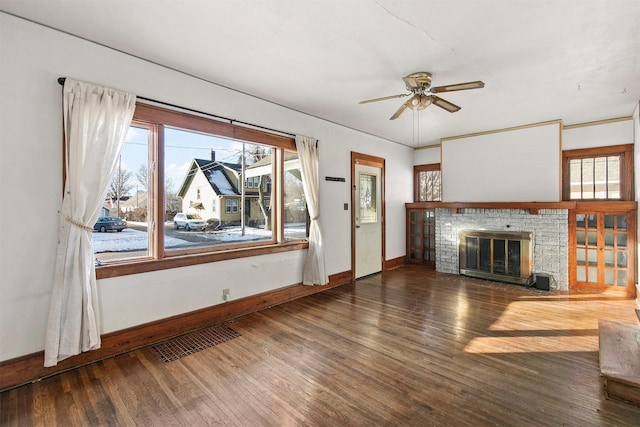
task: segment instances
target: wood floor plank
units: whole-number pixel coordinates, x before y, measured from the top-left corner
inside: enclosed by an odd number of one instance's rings
[[[0,393],[0,426],[148,426],[338,426],[400,425],[405,426],[523,425],[532,426],[640,426],[640,408],[605,399],[599,372],[598,319],[637,323],[632,300],[607,295],[552,293],[517,286],[444,274],[418,266],[407,266],[241,317],[227,323],[242,336],[166,364],[149,348],[134,351],[37,382]]]

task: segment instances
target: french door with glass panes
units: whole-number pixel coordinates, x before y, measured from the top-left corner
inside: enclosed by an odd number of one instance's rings
[[[422,208],[418,209],[412,208],[407,208],[407,241],[406,258],[409,263],[418,263],[433,266],[435,266],[436,254],[435,208]]]
[[[635,211],[618,211],[575,210],[570,212],[569,279],[571,288],[586,290],[617,293],[631,296],[635,295],[635,222]]]

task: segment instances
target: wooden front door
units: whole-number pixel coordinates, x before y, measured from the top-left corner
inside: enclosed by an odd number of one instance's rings
[[[385,254],[385,159],[361,153],[351,152],[351,171],[352,191],[351,195],[352,215],[352,249],[351,253],[352,269],[352,280],[382,271]]]
[[[600,210],[585,206],[569,212],[570,239],[569,252],[569,280],[571,289],[605,292],[609,292],[631,296],[635,296],[635,266],[636,214],[635,210]]]
[[[358,278],[382,271],[382,253],[381,178],[382,172],[381,168],[366,165],[356,164],[355,169],[356,173],[355,188],[355,193],[358,198],[354,206],[355,212],[355,277]]]

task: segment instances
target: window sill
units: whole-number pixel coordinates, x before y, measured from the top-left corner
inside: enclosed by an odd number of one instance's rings
[[[308,241],[305,240],[264,246],[206,253],[207,254],[198,254],[172,257],[159,260],[152,260],[146,259],[126,261],[117,264],[105,265],[96,267],[96,279],[102,279],[162,270],[234,259],[292,251],[302,250],[308,248]]]

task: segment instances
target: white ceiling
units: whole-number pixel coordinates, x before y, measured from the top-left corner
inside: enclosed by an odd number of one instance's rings
[[[640,0],[631,0],[255,0],[0,0],[1,10],[215,83],[336,123],[409,146],[436,144],[444,137],[561,119],[566,125],[631,115],[640,98]],[[361,105],[359,100],[406,93],[402,77],[419,70],[433,73],[433,86],[478,80],[485,81],[486,88],[440,94],[463,109],[453,114],[432,105],[416,117],[409,109],[397,120],[388,120],[406,98]],[[417,142],[414,121],[420,120],[419,138]]]

